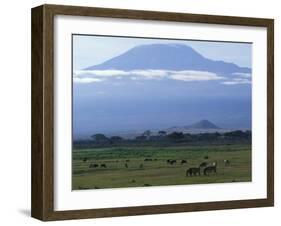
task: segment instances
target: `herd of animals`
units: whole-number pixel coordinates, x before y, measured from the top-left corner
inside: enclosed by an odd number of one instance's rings
[[[191,167],[186,170],[186,177],[195,176],[205,175],[216,174],[217,172],[217,161],[209,162],[205,161],[201,163],[200,163],[198,167]],[[107,168],[107,165],[104,163],[99,164],[97,163],[90,163],[89,166],[89,168]],[[167,159],[169,160],[165,160],[167,164],[174,165],[172,164],[177,164],[178,161],[174,159]],[[228,159],[224,159],[223,162],[225,167],[230,166],[230,162]],[[125,168],[129,168],[129,164],[130,160],[128,159],[126,160],[125,161],[124,166]],[[158,161],[158,159],[145,158],[144,161]],[[187,164],[187,160],[181,160],[179,161],[181,165],[186,164]],[[144,165],[142,162],[139,166],[139,168],[143,169]],[[88,158],[84,158],[83,161],[84,162],[88,161]],[[207,158],[209,157],[205,157],[205,159]]]

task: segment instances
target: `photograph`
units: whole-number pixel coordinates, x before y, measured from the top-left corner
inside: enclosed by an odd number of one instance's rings
[[[212,41],[204,40],[184,40],[156,38],[126,37],[72,34],[72,93],[73,97],[72,108],[73,135],[72,166],[72,190],[158,186],[218,183],[251,182],[251,118],[252,113],[251,86],[252,43]]]

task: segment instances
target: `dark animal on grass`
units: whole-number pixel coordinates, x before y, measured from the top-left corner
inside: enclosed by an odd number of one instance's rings
[[[203,159],[209,159],[209,156],[207,155],[203,157],[205,158]]]
[[[84,159],[83,157],[83,162],[85,162],[89,159],[85,157]]]
[[[171,165],[176,164],[177,160],[170,160],[170,162],[169,162]]]
[[[144,184],[144,186],[153,186],[150,184],[146,184],[148,183]]]
[[[213,165],[211,166],[209,166],[205,168],[204,169],[203,171],[204,175],[209,175],[211,173],[217,173],[217,166],[215,165],[216,166]]]
[[[151,161],[153,160],[149,158],[145,158],[147,159],[144,159],[144,161]]]
[[[129,162],[131,160],[127,159],[126,162]]]
[[[181,160],[181,164],[186,164],[188,162],[185,160]]]
[[[192,167],[188,169],[187,169],[186,174],[187,178],[189,176],[198,176],[196,175],[200,176],[200,168],[196,167]]]
[[[230,164],[230,161],[226,159],[224,161],[224,165],[227,166],[231,165]]]
[[[154,161],[157,161],[159,159],[155,158]]]
[[[207,167],[208,163],[207,165],[207,162],[202,162],[199,166],[200,168],[205,167]]]
[[[107,168],[106,164],[101,164],[100,167],[103,168]]]
[[[92,163],[89,165],[89,168],[96,168],[100,165],[98,164],[96,164]]]
[[[125,167],[128,168],[128,164],[126,162]]]
[[[165,162],[170,163],[171,160],[169,159]]]

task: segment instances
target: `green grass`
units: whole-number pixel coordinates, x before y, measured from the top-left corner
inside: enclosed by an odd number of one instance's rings
[[[84,149],[73,151],[73,180],[72,187],[74,190],[81,189],[104,188],[109,188],[132,187],[170,185],[193,184],[218,183],[229,182],[240,182],[251,181],[251,145],[218,145],[216,146],[198,146],[164,147],[138,147],[110,148]],[[211,163],[217,160],[217,174],[213,174],[208,176],[201,175],[201,176],[186,177],[185,172],[190,167],[196,167],[204,161]],[[107,168],[89,168],[90,163],[106,164]],[[167,159],[176,159],[178,163],[171,165],[166,163]],[[230,162],[230,166],[224,166],[223,159],[228,159]],[[187,164],[179,164],[182,159],[187,160]],[[145,158],[153,159],[153,161],[144,161]],[[126,160],[129,160],[128,164],[128,168],[125,167]],[[84,158],[88,158],[86,162],[83,161]],[[204,159],[205,155],[210,158]],[[143,168],[139,167],[143,163]]]

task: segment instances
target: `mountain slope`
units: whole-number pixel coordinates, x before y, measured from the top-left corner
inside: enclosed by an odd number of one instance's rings
[[[149,45],[141,45],[133,48],[124,53],[105,62],[101,64],[92,66],[85,68],[85,70],[121,70],[125,71],[141,69],[149,69],[176,70],[188,70],[207,71],[217,73],[229,74],[238,72],[243,73],[251,73],[251,68],[240,67],[232,63],[228,63],[223,61],[217,61],[205,58],[200,54],[190,47],[185,45],[179,44],[151,44]]]
[[[217,126],[213,123],[207,120],[203,120],[199,121],[190,125],[184,126],[178,126],[172,127],[167,129],[167,131],[177,131],[194,130],[192,129],[199,130],[197,129],[202,130],[217,129],[221,129],[221,128]]]
[[[207,120],[202,120],[198,122],[193,124],[186,127],[184,128],[197,129],[218,129],[220,128],[211,122]]]

